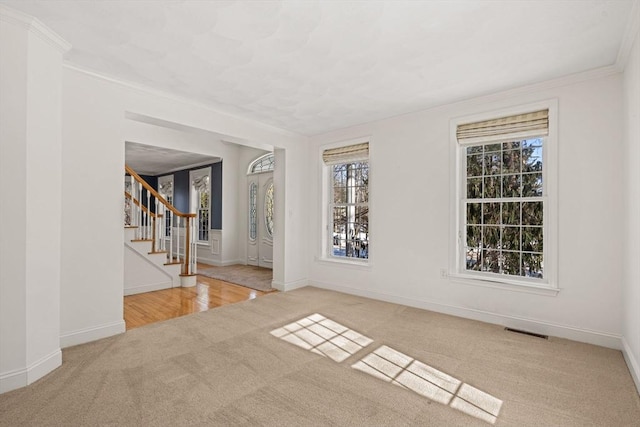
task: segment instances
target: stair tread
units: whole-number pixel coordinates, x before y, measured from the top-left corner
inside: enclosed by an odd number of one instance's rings
[[[153,252],[148,252],[149,255],[154,254],[165,254],[168,252],[166,251],[151,251]]]
[[[132,239],[131,242],[151,242],[154,240],[150,239]]]

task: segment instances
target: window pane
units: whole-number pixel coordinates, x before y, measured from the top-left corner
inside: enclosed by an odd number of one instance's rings
[[[521,175],[506,175],[502,177],[502,197],[520,197]]]
[[[502,249],[510,250],[519,251],[521,250],[520,239],[520,227],[504,227],[502,231]]]
[[[483,224],[500,224],[500,203],[483,203]]]
[[[467,246],[471,248],[479,248],[481,245],[482,227],[478,226],[467,226]]]
[[[500,228],[496,226],[493,227],[489,226],[485,226],[483,232],[484,230],[483,239],[483,247],[490,249],[498,249],[499,244],[500,240]]]
[[[346,187],[335,187],[333,188],[334,198],[334,203],[346,203],[347,199],[346,191]]]
[[[480,256],[480,250],[476,247],[466,247],[466,268],[469,270],[480,271],[482,267]]]
[[[520,225],[520,208],[521,202],[503,202],[502,205],[502,224],[509,225]]]
[[[200,208],[208,208],[209,206],[209,195],[207,191],[202,191],[201,190],[199,199],[200,201]]]
[[[265,227],[268,235],[271,237],[273,236],[274,226],[274,186],[272,182],[267,188],[265,195]]]
[[[497,144],[489,144],[484,146],[484,151],[485,153],[490,152],[495,152],[495,151],[499,152],[501,149],[502,145],[499,143]]]
[[[531,149],[523,150],[523,172],[542,172],[542,157],[541,153],[542,149],[541,148],[537,150]],[[539,150],[540,156],[533,154]]]
[[[499,263],[499,252],[492,250],[483,250],[482,255],[482,271],[486,271],[491,272],[498,273],[500,272]]]
[[[521,154],[520,150],[510,150],[508,151],[504,151],[502,157],[502,174],[512,174],[521,172]]]
[[[466,220],[467,224],[482,224],[482,219],[481,217],[482,213],[482,203],[467,203],[467,209]]]
[[[543,231],[542,227],[522,227],[522,239],[523,251],[538,252],[543,252]]]
[[[251,241],[255,241],[257,236],[257,183],[251,183],[250,190],[249,213],[249,237]]]
[[[512,141],[510,142],[506,142],[502,144],[502,149],[506,151],[506,150],[519,149],[521,146],[521,141]]]
[[[543,202],[522,202],[522,225],[543,225]]]
[[[482,153],[477,155],[471,155],[467,156],[467,176],[471,177],[476,176],[483,176],[483,157]]]
[[[500,190],[501,192],[500,185],[500,177],[484,177],[484,198],[496,198],[500,197]]]
[[[529,277],[539,278],[543,278],[543,258],[542,254],[535,254],[523,253],[522,256],[521,271],[521,275]]]
[[[482,198],[482,178],[468,178],[467,181],[467,198],[471,199]]]
[[[520,252],[503,252],[503,271],[505,274],[516,275],[520,275],[521,262],[520,259]]]
[[[355,188],[355,202],[358,203],[364,203],[368,202],[368,186],[360,186]]]
[[[483,146],[481,145],[477,145],[479,146],[475,146],[467,147],[467,154],[473,154],[482,153],[483,151]]]
[[[542,173],[534,173],[530,174],[522,174],[523,192],[523,197],[539,197],[543,195],[542,180]]]
[[[502,160],[501,156],[499,152],[489,153],[484,156],[484,168],[485,166],[484,173],[486,175],[495,175],[501,173],[501,168]]]

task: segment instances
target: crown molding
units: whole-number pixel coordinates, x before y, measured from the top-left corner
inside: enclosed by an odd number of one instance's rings
[[[60,51],[61,55],[67,52],[72,48],[72,45],[36,18],[11,8],[1,5],[0,6],[0,21],[4,21],[16,25],[23,27],[26,30],[31,32],[47,43],[51,46]]]
[[[304,138],[308,138],[308,136],[298,133],[253,119],[223,111],[210,104],[170,92],[158,89],[145,85],[106,75],[100,72],[74,64],[68,61],[63,61],[63,67],[92,77],[101,80],[116,84],[145,94],[156,96],[164,98],[196,107],[205,109],[224,117],[244,122],[249,122],[278,134],[289,137]]]
[[[633,4],[632,8],[626,27],[622,42],[616,59],[615,66],[618,71],[622,72],[626,66],[630,55],[633,44],[640,29],[640,0],[635,0]]]
[[[449,103],[438,105],[420,110],[386,118],[385,120],[429,112],[446,111],[460,107],[465,107],[479,105],[485,105],[492,102],[543,91],[572,85],[616,75],[620,75],[620,71],[613,65],[603,67],[576,73],[544,81],[522,85],[512,88],[478,95],[472,97],[455,100]]]

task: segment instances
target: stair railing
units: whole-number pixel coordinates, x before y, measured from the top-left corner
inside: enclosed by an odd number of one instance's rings
[[[133,170],[125,164],[125,171],[128,175],[125,179],[125,226],[135,228],[135,240],[148,240],[152,242],[152,253],[167,252],[167,264],[181,264],[181,276],[190,276],[196,273],[196,254],[195,223],[196,213],[184,213],[178,210]],[[183,228],[185,233],[180,233]],[[146,189],[146,194],[142,192]]]

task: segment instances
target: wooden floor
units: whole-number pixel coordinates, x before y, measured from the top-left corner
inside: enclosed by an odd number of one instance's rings
[[[212,308],[252,299],[269,293],[256,290],[203,276],[197,276],[197,283],[195,287],[187,288],[174,288],[132,295],[124,297],[124,318],[127,330],[153,323],[189,314],[205,311]]]

